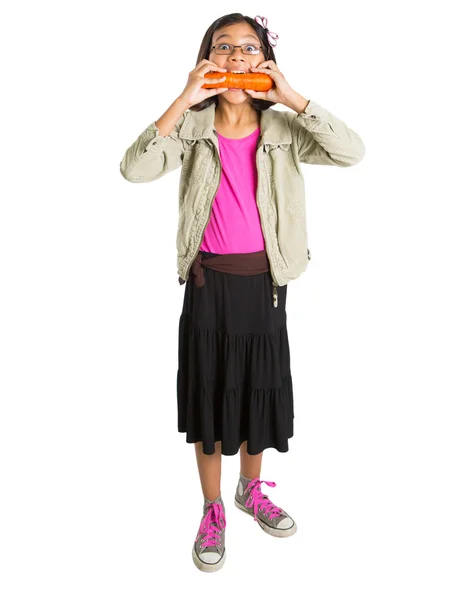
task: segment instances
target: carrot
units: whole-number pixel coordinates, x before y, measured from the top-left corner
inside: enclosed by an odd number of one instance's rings
[[[204,74],[206,78],[219,78],[226,75],[226,79],[220,82],[203,84],[202,88],[226,88],[249,89],[256,91],[269,91],[273,86],[273,80],[267,73],[248,73],[214,72]]]

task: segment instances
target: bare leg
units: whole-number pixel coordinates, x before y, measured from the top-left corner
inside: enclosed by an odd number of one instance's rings
[[[244,441],[240,447],[240,473],[249,479],[260,478],[261,467],[263,452],[256,455],[251,455],[247,453],[247,441]]]
[[[202,452],[202,442],[195,442],[195,448],[196,456],[200,478],[201,485],[204,497],[209,501],[213,501],[220,495],[221,475],[221,441],[217,441],[215,444],[215,453],[212,455],[207,455]]]

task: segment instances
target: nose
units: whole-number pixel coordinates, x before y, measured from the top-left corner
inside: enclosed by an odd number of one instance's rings
[[[234,48],[233,52],[230,56],[230,58],[231,62],[233,58],[237,59],[241,58],[244,62],[244,55],[242,52],[242,48],[240,47],[236,48]]]
[[[239,60],[238,57],[234,57],[236,58],[230,60],[228,64],[230,68],[235,69],[244,70],[247,68],[247,64],[244,59]]]

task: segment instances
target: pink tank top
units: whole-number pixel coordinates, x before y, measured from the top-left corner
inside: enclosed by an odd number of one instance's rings
[[[257,180],[256,151],[257,141],[260,134],[260,126],[253,133],[246,137],[238,139],[230,139],[218,134],[219,151],[222,169],[220,183],[217,194],[213,201],[211,215],[199,250],[220,254],[257,252],[266,249],[256,199]]]

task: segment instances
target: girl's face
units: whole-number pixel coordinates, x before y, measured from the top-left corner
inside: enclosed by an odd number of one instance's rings
[[[236,47],[231,55],[225,54],[216,54],[214,49],[211,49],[208,59],[217,64],[220,68],[224,68],[230,71],[235,71],[240,70],[246,72],[250,72],[252,68],[265,61],[265,56],[262,48],[258,54],[244,54],[241,47]],[[261,41],[253,29],[247,23],[238,23],[219,29],[213,33],[211,46],[219,44],[232,44],[236,46],[243,44],[250,44],[262,45]],[[228,90],[219,96],[225,96],[232,102],[240,101],[242,102],[251,97],[243,90],[235,91]]]

